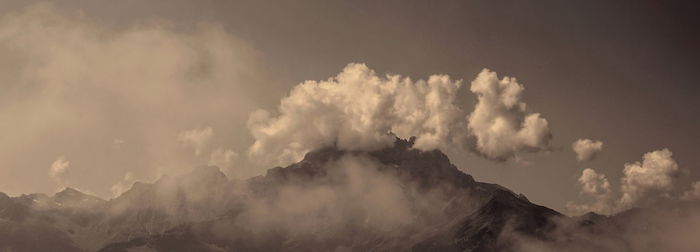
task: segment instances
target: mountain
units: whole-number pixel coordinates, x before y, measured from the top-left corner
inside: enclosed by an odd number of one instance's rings
[[[0,250],[5,251],[83,251],[76,242],[86,239],[87,235],[81,235],[81,231],[99,218],[101,209],[105,201],[97,197],[83,193],[72,188],[67,188],[50,197],[44,194],[30,194],[12,198],[0,193]]]
[[[92,209],[102,207],[106,202],[106,201],[98,197],[81,192],[73,188],[68,187],[63,190],[57,193],[52,197],[52,201],[59,205],[63,207],[70,208],[79,208]]]
[[[0,251],[330,251],[673,251],[695,251],[691,229],[677,227],[700,227],[700,206],[694,203],[668,203],[649,209],[635,208],[609,217],[592,213],[575,217],[568,217],[548,208],[531,203],[524,195],[517,194],[499,185],[479,182],[455,167],[442,152],[412,149],[413,140],[398,139],[392,147],[374,151],[346,151],[331,147],[310,152],[299,162],[288,166],[269,169],[266,174],[243,181],[229,180],[217,167],[201,166],[186,174],[162,178],[152,183],[137,182],[127,191],[108,202],[69,187],[53,196],[33,194],[10,197],[0,192]]]
[[[299,207],[305,213],[300,215],[284,211],[274,214],[303,223],[312,221],[303,215],[307,214],[330,223],[337,222],[337,226],[293,224],[284,223],[282,228],[252,227],[244,220],[251,218],[247,208],[258,203],[243,202],[242,207],[216,220],[185,224],[163,233],[108,245],[100,251],[126,251],[130,248],[152,248],[158,251],[272,251],[280,250],[315,251],[342,249],[353,250],[370,250],[475,251],[496,250],[510,245],[501,235],[504,229],[512,229],[514,234],[544,240],[544,233],[552,227],[549,218],[562,215],[553,210],[530,203],[526,198],[498,185],[478,182],[455,167],[444,154],[437,150],[426,152],[411,148],[413,141],[398,139],[393,147],[371,152],[343,151],[333,148],[327,148],[308,153],[302,161],[285,167],[272,168],[263,176],[256,177],[247,181],[250,197],[275,202],[279,201],[280,194],[306,204],[305,195],[327,190],[340,202],[332,201],[333,205],[342,205],[365,195],[359,196],[346,191],[348,184],[358,183],[357,177],[371,185],[373,178],[389,177],[385,187],[391,188],[393,182],[404,192],[395,195],[407,197],[404,206],[411,209],[408,223],[403,223],[398,217],[396,222],[379,220],[379,227],[370,222],[376,212],[382,218],[403,214],[385,210],[395,210],[391,207],[374,209],[344,210],[341,217],[326,217],[335,213],[323,210],[325,205],[318,208]],[[378,230],[382,225],[397,225],[397,229]],[[358,201],[382,204],[368,196]],[[328,200],[320,193],[316,201],[322,202]],[[304,188],[294,189],[297,194],[288,194],[289,188]],[[358,175],[352,169],[360,170],[365,175]],[[273,220],[277,216],[265,216]],[[378,194],[384,192],[367,191]]]
[[[134,237],[139,237],[162,233],[183,223],[202,221],[217,218],[233,207],[232,205],[237,201],[237,197],[230,193],[233,189],[234,183],[228,180],[224,174],[216,167],[210,166],[196,167],[191,173],[176,177],[164,177],[151,184],[147,183],[136,182],[130,189],[118,197],[107,202],[104,217],[93,230],[106,235],[102,240],[106,241],[121,241],[128,240]]]

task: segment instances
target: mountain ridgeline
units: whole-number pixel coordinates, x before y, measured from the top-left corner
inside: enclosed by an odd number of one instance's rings
[[[302,161],[288,166],[269,169],[266,174],[243,181],[230,180],[214,166],[197,167],[190,173],[175,177],[164,177],[152,183],[135,183],[130,190],[108,201],[68,188],[52,196],[33,194],[11,197],[0,192],[0,251],[330,251],[593,251],[648,251],[670,248],[663,240],[655,242],[650,233],[646,245],[637,245],[635,238],[623,234],[628,231],[647,235],[649,228],[663,230],[667,219],[681,219],[692,215],[699,209],[697,205],[674,206],[676,210],[664,218],[655,218],[661,210],[636,209],[613,216],[603,216],[592,213],[578,217],[567,217],[551,209],[531,203],[525,196],[516,194],[499,185],[478,182],[452,165],[446,155],[439,151],[422,151],[411,148],[413,141],[398,139],[392,147],[369,152],[344,151],[331,147],[309,152]]]

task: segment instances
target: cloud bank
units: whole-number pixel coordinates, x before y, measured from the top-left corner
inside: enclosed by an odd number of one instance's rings
[[[92,189],[104,196],[108,196],[115,177],[122,177],[127,168],[133,169],[135,177],[148,180],[156,178],[158,169],[171,174],[184,171],[202,162],[199,158],[181,155],[181,144],[176,137],[181,130],[196,125],[210,125],[213,129],[226,128],[219,137],[227,140],[211,140],[218,145],[231,145],[230,139],[246,138],[245,120],[255,105],[245,93],[252,92],[240,83],[254,83],[251,76],[257,76],[255,51],[216,24],[200,23],[182,26],[163,20],[136,20],[119,23],[106,22],[100,17],[94,18],[77,10],[68,10],[49,4],[38,4],[3,15],[0,20],[0,118],[14,118],[0,125],[0,130],[15,133],[4,136],[0,146],[0,159],[5,170],[0,171],[0,182],[5,192],[52,191],[51,176],[37,178],[33,167],[47,167],[41,161],[54,158],[56,152],[71,153],[71,170],[82,175],[71,177],[72,186]],[[38,181],[30,185],[18,181]],[[9,180],[8,173],[19,179]]]
[[[593,160],[602,149],[603,147],[603,141],[596,141],[589,139],[579,139],[572,143],[572,147],[573,151],[577,154],[577,160],[580,162]]]

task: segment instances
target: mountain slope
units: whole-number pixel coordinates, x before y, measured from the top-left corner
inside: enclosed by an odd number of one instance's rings
[[[0,193],[0,251],[309,251],[651,251],[693,251],[700,245],[692,238],[700,223],[700,204],[688,202],[664,202],[653,208],[634,208],[609,217],[592,213],[576,217],[568,217],[548,208],[531,203],[527,198],[498,185],[478,182],[452,165],[447,157],[439,151],[421,151],[412,148],[412,140],[397,140],[393,147],[368,152],[340,150],[330,147],[308,153],[300,162],[288,166],[269,169],[266,174],[243,181],[231,181],[215,167],[198,167],[189,173],[173,177],[164,177],[152,183],[137,183],[117,198],[108,201],[68,188],[52,196],[33,194],[11,197]]]
[[[161,234],[108,245],[101,251],[124,251],[128,248],[147,247],[162,251],[187,251],[193,248],[204,251],[269,251],[273,250],[318,251],[338,249],[361,250],[406,250],[461,251],[468,250],[481,251],[505,248],[510,245],[502,235],[506,231],[542,240],[547,230],[551,228],[550,218],[561,215],[550,209],[532,204],[525,198],[497,185],[478,182],[452,165],[444,154],[439,151],[424,152],[411,148],[412,141],[398,140],[393,147],[371,152],[351,152],[328,148],[309,153],[302,161],[283,168],[279,167],[270,169],[265,176],[253,178],[247,182],[250,196],[258,200],[243,203],[242,207],[215,221],[186,224]],[[318,196],[307,204],[314,204],[328,200],[319,191],[331,194],[332,206],[357,201],[369,205],[376,204],[377,208],[345,210],[340,218],[326,217],[337,213],[324,210],[332,207],[323,205],[318,208],[300,207],[302,214],[283,211],[274,213],[304,223],[320,219],[322,224],[290,224],[275,220],[276,215],[260,221],[279,224],[273,228],[264,225],[250,227],[251,212],[266,208],[255,208],[255,204],[286,202],[281,207],[296,207],[291,203],[279,197],[291,197],[305,203],[309,193]],[[400,193],[389,195],[407,199],[396,203],[410,211],[394,211],[393,206],[382,208],[383,199],[374,202],[372,195],[387,193],[368,189],[364,185],[399,188]],[[362,195],[352,194],[355,186],[367,191]],[[375,215],[390,219],[395,221],[376,220]],[[406,223],[398,216],[404,215],[408,215]],[[284,229],[292,226],[292,232]],[[296,194],[288,194],[293,189]],[[170,246],[168,241],[178,246]]]
[[[0,250],[19,251],[83,251],[77,243],[83,240],[89,239],[87,229],[89,225],[100,218],[100,212],[106,201],[94,196],[83,193],[71,188],[67,188],[51,196],[40,194],[30,194],[12,198],[0,193]]]

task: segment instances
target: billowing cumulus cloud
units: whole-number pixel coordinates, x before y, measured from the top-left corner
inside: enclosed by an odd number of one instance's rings
[[[572,145],[572,150],[576,153],[578,161],[589,161],[595,158],[600,151],[602,150],[603,146],[603,141],[596,141],[589,139],[577,139]]]
[[[193,149],[196,156],[200,156],[211,140],[214,133],[212,127],[200,127],[202,128],[197,128],[181,132],[178,136],[178,141]]]
[[[598,174],[595,170],[588,168],[583,170],[581,177],[578,180],[582,186],[582,192],[591,195],[599,195],[608,194],[610,191],[610,185],[607,179],[604,174]]]
[[[607,214],[611,212],[612,194],[611,186],[608,180],[604,174],[598,174],[595,170],[588,168],[583,170],[581,175],[578,180],[581,186],[581,194],[591,198],[592,202],[584,204],[577,204],[570,202],[567,203],[567,210],[573,213],[578,214],[584,213],[592,211],[594,212]]]
[[[645,206],[655,202],[662,198],[673,199],[693,200],[700,197],[700,182],[693,183],[693,188],[679,195],[673,194],[677,188],[676,177],[680,170],[677,162],[673,159],[671,150],[661,149],[644,154],[641,161],[624,164],[623,175],[620,182],[619,194],[614,194],[606,176],[591,169],[584,169],[578,181],[581,185],[581,194],[592,197],[591,203],[578,204],[571,202],[567,202],[567,210],[575,215],[591,211],[599,213],[608,213],[622,211],[637,206]]]
[[[530,151],[547,149],[551,135],[547,120],[541,117],[539,113],[528,113],[526,104],[521,100],[524,87],[513,78],[505,77],[499,80],[496,73],[485,68],[471,84],[471,91],[478,96],[478,102],[474,110],[468,117],[468,126],[470,134],[476,139],[475,147],[477,151],[486,157],[493,159],[504,160],[521,151]]]
[[[499,81],[495,73],[485,69],[472,83],[471,91],[478,95],[479,103],[468,118],[468,128],[465,112],[455,105],[461,81],[455,81],[444,75],[434,75],[425,80],[415,80],[397,75],[381,76],[363,64],[349,64],[340,74],[325,81],[307,81],[294,87],[288,96],[283,98],[276,112],[257,110],[248,119],[248,128],[256,141],[249,149],[249,156],[256,160],[262,160],[279,165],[299,160],[306,152],[321,147],[335,145],[344,150],[370,150],[382,148],[392,144],[395,136],[402,138],[416,137],[414,148],[425,150],[455,146],[466,141],[475,142],[474,151],[490,159],[505,160],[522,151],[535,151],[547,148],[551,136],[547,121],[538,114],[527,112],[525,103],[521,101],[522,86],[513,79],[507,77]]]
[[[416,136],[415,148],[426,150],[443,147],[452,143],[457,139],[455,128],[463,128],[463,112],[455,105],[456,93],[462,82],[452,80],[446,75],[434,75],[425,80],[414,81],[409,78],[396,75],[380,76],[363,64],[350,64],[336,76],[325,81],[307,81],[294,87],[288,96],[283,98],[276,113],[260,110],[252,113],[248,122],[249,129],[256,140],[249,150],[249,155],[256,160],[265,160],[278,165],[298,160],[307,152],[316,148],[334,145],[343,150],[372,150],[389,146],[395,141],[390,132],[401,138]]]
[[[652,200],[655,196],[666,195],[674,188],[674,179],[679,170],[679,166],[672,157],[672,152],[667,149],[663,149],[645,153],[641,162],[627,163],[624,168],[621,183],[622,198],[620,200],[620,206],[624,208],[634,205],[641,201]]]
[[[65,186],[67,176],[68,176],[69,171],[68,169],[70,165],[70,161],[66,160],[64,156],[60,156],[50,165],[49,172],[49,176],[60,186]]]

